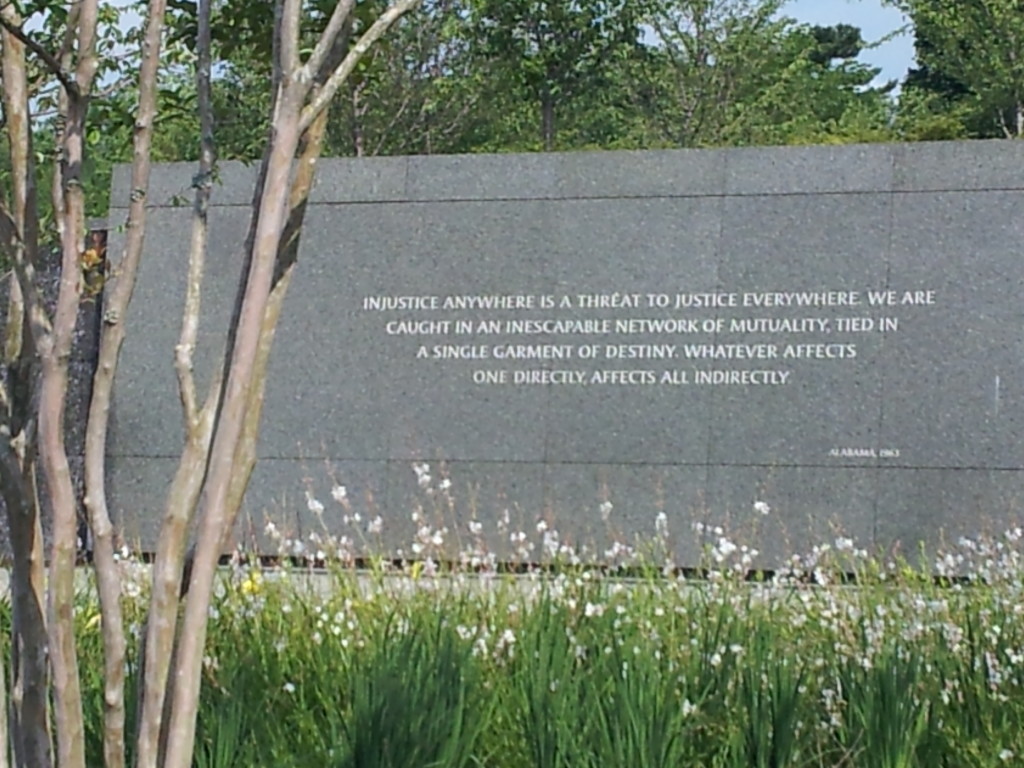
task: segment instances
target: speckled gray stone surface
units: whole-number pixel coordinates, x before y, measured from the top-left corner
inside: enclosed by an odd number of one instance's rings
[[[966,534],[1001,530],[1019,519],[1024,501],[1024,323],[1018,246],[1024,241],[1022,151],[1014,141],[943,144],[323,160],[308,213],[299,263],[277,334],[267,387],[258,466],[246,502],[244,535],[266,548],[265,518],[307,538],[320,525],[360,546],[410,554],[419,515],[448,530],[446,545],[463,551],[483,543],[503,557],[518,555],[514,533],[527,532],[538,554],[546,530],[604,557],[615,540],[661,542],[682,565],[694,565],[719,526],[761,553],[754,565],[775,566],[789,555],[843,535],[865,548],[908,553]],[[172,362],[179,321],[190,212],[173,198],[191,184],[191,168],[155,167],[151,227],[116,394],[116,427],[111,438],[112,505],[144,546],[151,542],[182,438]],[[197,369],[205,381],[220,358],[256,171],[228,164],[214,190],[210,258]],[[530,295],[534,304],[517,308],[366,308],[379,298]],[[127,189],[123,171],[115,176],[112,221],[123,218]],[[509,348],[542,346],[563,356],[509,360]],[[566,320],[594,324],[589,329],[508,324]],[[306,491],[326,504],[321,518],[308,511]],[[616,307],[586,296],[630,296]],[[345,504],[329,497],[335,483],[347,487]]]

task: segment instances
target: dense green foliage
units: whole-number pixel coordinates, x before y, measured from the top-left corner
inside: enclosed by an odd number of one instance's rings
[[[376,48],[333,115],[328,153],[339,155],[705,146],[892,139],[893,106],[888,89],[870,86],[878,72],[855,61],[865,44],[853,27],[813,28],[786,18],[781,0],[607,0],[601,3],[470,0],[435,0],[406,20],[386,45]],[[249,102],[263,97],[259,90],[239,86],[254,75],[252,42],[224,51],[225,75],[219,86],[232,88],[231,112],[221,114],[219,141],[227,156],[243,157],[250,142],[238,140],[235,127],[253,127]]]
[[[1024,16],[1017,0],[894,0],[914,23],[919,65],[908,73],[901,96],[894,96],[894,84],[877,85],[877,71],[857,61],[866,44],[853,26],[813,27],[786,17],[786,0],[603,0],[599,3],[474,0],[425,0],[422,10],[410,17],[359,66],[332,111],[326,155],[369,155],[852,142],[1016,135],[1024,112]],[[266,135],[270,94],[271,19],[262,0],[242,0],[216,5],[214,98],[220,158],[253,161],[260,156]],[[112,165],[130,159],[138,61],[135,7],[105,7],[101,88],[90,109],[87,180],[91,216],[105,213]],[[199,150],[192,74],[196,5],[180,0],[172,4],[154,160],[194,160]],[[47,163],[52,145],[53,83],[38,92],[37,156]],[[60,32],[60,18],[46,1],[25,9],[44,45],[52,44]],[[382,0],[360,0],[350,39],[384,6]],[[324,22],[330,3],[314,0],[304,18],[310,37]]]
[[[407,568],[356,572],[335,559],[319,577],[288,569],[269,574],[239,566],[226,572],[212,615],[199,724],[196,768],[296,768],[314,765],[348,768],[590,767],[849,768],[986,768],[1017,764],[1024,753],[1024,627],[1019,530],[995,542],[970,542],[927,568],[971,571],[977,580],[965,586],[936,585],[924,572],[872,561],[842,539],[803,556],[808,570],[758,583],[738,577],[750,551],[719,538],[709,553],[708,580],[690,581],[652,571],[631,580],[573,565],[556,575],[438,574],[422,561]],[[94,599],[83,591],[77,613],[85,692],[92,764],[99,764],[102,694],[98,616]],[[128,615],[139,621],[145,596],[145,568],[125,560]],[[827,584],[831,576],[852,570],[860,577],[857,587]],[[320,540],[313,544],[335,553],[334,544]]]
[[[908,138],[1005,137],[1024,137],[1024,2],[1015,0],[890,0],[907,14],[913,23],[918,64],[907,75],[903,114]]]

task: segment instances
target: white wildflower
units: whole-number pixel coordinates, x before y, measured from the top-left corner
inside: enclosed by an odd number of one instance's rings
[[[315,514],[321,514],[324,510],[324,505],[314,497],[310,491],[306,491],[307,507],[309,511]]]
[[[766,502],[758,500],[760,501],[755,501],[753,505],[754,511],[762,515],[767,515],[771,512],[771,508]]]
[[[332,487],[331,492],[332,498],[339,503],[344,503],[347,498],[347,488],[343,485],[337,484]]]
[[[417,477],[418,484],[421,488],[425,488],[429,487],[432,478],[429,472],[429,465],[425,463],[418,463],[413,465],[413,469]]]

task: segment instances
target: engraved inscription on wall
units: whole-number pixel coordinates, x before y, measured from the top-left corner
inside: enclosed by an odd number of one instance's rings
[[[364,295],[361,309],[372,316],[383,341],[408,351],[410,361],[441,360],[460,367],[473,383],[483,386],[699,386],[784,387],[795,382],[805,366],[848,365],[871,355],[884,335],[905,332],[923,314],[941,306],[935,289],[888,289],[836,290],[825,287],[818,290],[735,291],[652,293],[642,292],[534,294]]]

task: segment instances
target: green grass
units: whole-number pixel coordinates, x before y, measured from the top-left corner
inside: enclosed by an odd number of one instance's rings
[[[292,567],[264,575],[243,566],[225,571],[208,637],[195,764],[200,768],[286,768],[312,765],[345,768],[605,768],[732,767],[977,768],[1024,764],[1024,583],[1014,542],[1003,542],[969,550],[985,565],[983,575],[966,584],[937,584],[928,570],[820,552],[814,565],[826,587],[788,576],[754,583],[712,555],[706,580],[689,580],[641,569],[647,576],[626,580],[578,565],[520,576],[442,572],[421,562],[396,570],[356,571],[337,561],[317,580]],[[79,597],[78,620],[92,764],[100,764],[101,651],[94,599],[85,591]],[[145,585],[126,600],[129,619],[138,627],[145,602]],[[859,576],[856,586],[843,585],[837,577],[852,566]]]

